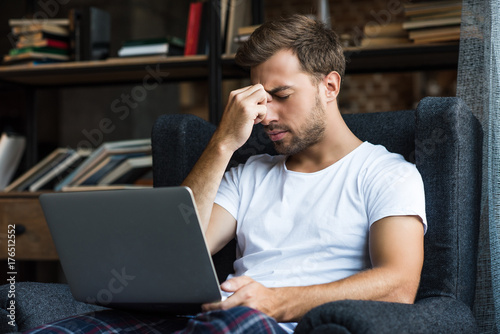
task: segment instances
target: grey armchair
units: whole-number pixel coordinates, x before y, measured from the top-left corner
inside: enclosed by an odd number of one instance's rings
[[[328,303],[311,310],[299,323],[295,333],[476,333],[477,327],[472,312],[476,271],[477,241],[479,225],[482,135],[479,123],[462,101],[456,98],[424,98],[415,110],[381,113],[345,115],[346,122],[360,139],[384,145],[391,151],[401,153],[407,160],[415,162],[422,175],[424,182],[429,229],[425,237],[425,258],[421,281],[415,304],[411,305],[382,302],[347,300]],[[216,128],[211,124],[191,115],[164,115],[157,120],[152,131],[154,187],[179,185],[194,165]],[[18,283],[16,302],[18,306],[16,317],[16,328],[6,327],[0,321],[0,332],[20,331],[67,316],[90,311],[93,307],[72,300],[67,286],[58,284]],[[233,156],[230,165],[242,163],[251,155],[262,153],[275,154],[272,144],[262,132],[260,126],[256,126],[249,141]],[[232,269],[232,262],[235,257],[235,245],[233,241],[213,257],[219,278],[222,282]],[[6,285],[0,288],[0,316],[5,319],[7,312]],[[64,299],[64,307],[56,301]],[[51,307],[39,307],[43,304]]]
[[[425,258],[421,281],[415,304],[411,305],[381,302],[347,300],[329,303],[311,310],[299,323],[295,333],[477,333],[477,327],[471,311],[474,299],[478,232],[479,226],[482,134],[479,123],[459,98],[424,98],[415,111],[405,111],[365,114],[344,115],[345,121],[355,134],[362,140],[386,146],[389,151],[400,153],[409,161],[415,162],[423,178],[426,195],[426,206],[429,229],[425,237]],[[200,119],[186,115],[159,117],[152,132],[154,186],[179,185],[191,169],[215,130],[214,126]],[[256,125],[249,141],[233,156],[230,165],[242,164],[249,156],[260,153],[275,154],[272,144],[263,132]],[[213,258],[220,278],[222,282],[232,268],[235,252],[235,244],[231,243]]]

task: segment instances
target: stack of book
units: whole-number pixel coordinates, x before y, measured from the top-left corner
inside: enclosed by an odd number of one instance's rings
[[[148,56],[157,55],[184,55],[184,47],[185,43],[183,39],[175,37],[166,37],[164,38],[159,38],[135,40],[132,40],[124,42],[118,52],[118,57]]]
[[[10,50],[8,55],[4,56],[3,60],[5,64],[22,63],[29,63],[33,64],[64,61],[69,60],[69,19],[51,19],[39,20],[17,19],[11,19],[9,22],[15,42],[15,47]]]
[[[422,44],[438,42],[452,42],[460,40],[460,31],[462,4],[461,0],[453,0],[449,1],[440,1],[413,3],[409,3],[404,5],[406,21],[402,24],[404,28],[409,31],[409,36],[412,41],[417,44]]]
[[[403,22],[395,22],[382,25],[371,21],[373,22],[365,25],[363,31],[363,37],[361,41],[361,47],[371,47],[388,46],[402,44],[407,44],[411,42],[408,37],[408,33],[403,27]]]
[[[5,192],[16,191],[34,191],[47,190],[64,191],[101,190],[134,187],[135,182],[152,170],[151,139],[140,139],[105,143],[93,151],[82,149],[58,148],[25,173],[15,180],[4,189]]]

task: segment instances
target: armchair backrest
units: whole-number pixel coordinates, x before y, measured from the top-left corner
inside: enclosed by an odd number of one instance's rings
[[[459,98],[426,98],[421,101],[416,110],[363,114],[344,115],[344,119],[353,132],[362,140],[383,145],[390,151],[402,154],[408,161],[415,162],[423,178],[426,195],[427,218],[429,227],[425,237],[425,260],[417,300],[435,296],[447,296],[459,299],[471,307],[473,303],[477,252],[477,239],[479,223],[482,136],[479,123]],[[156,121],[152,133],[153,163],[154,187],[179,185],[191,170],[215,130],[215,126],[192,115],[163,115]],[[261,126],[256,126],[248,142],[233,155],[230,165],[242,163],[251,155],[263,153],[275,153],[271,142],[261,130]],[[231,269],[234,256],[234,244],[232,253],[226,250],[215,260],[220,279],[224,278]],[[221,265],[216,262],[226,262]]]

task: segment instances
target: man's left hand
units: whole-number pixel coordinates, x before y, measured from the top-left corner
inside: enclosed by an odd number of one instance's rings
[[[256,309],[274,318],[279,318],[279,307],[284,304],[280,302],[279,293],[274,289],[265,287],[248,276],[243,276],[230,279],[221,284],[221,290],[228,292],[234,292],[231,296],[225,300],[220,302],[205,304],[202,307],[203,311],[222,310],[226,310],[233,307],[240,306],[245,306]]]

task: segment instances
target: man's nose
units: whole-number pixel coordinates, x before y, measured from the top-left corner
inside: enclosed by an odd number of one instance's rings
[[[279,118],[278,115],[278,106],[272,99],[268,99],[266,107],[267,107],[266,115],[262,122],[262,124],[266,126],[270,124],[272,122],[277,122]]]

